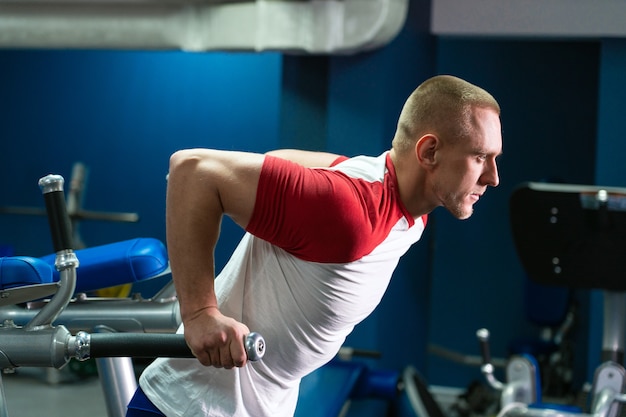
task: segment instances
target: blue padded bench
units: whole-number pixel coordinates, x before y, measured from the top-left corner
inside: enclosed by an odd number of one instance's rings
[[[388,401],[396,398],[399,375],[394,371],[390,371],[370,369],[366,364],[358,361],[346,361],[338,359],[333,359],[329,363],[307,375],[302,379],[295,417],[323,417],[340,415],[347,400],[360,400],[367,405],[368,411],[360,410],[357,414],[362,417],[383,415]],[[384,409],[381,412],[381,405]]]
[[[53,282],[53,269],[49,264],[42,260],[37,258],[22,256],[13,256],[11,257],[0,257],[0,306],[13,304],[17,304],[49,296],[55,293],[59,285]]]
[[[76,292],[87,292],[118,285],[134,283],[155,277],[167,271],[168,267],[168,260],[166,248],[162,242],[153,238],[137,238],[133,239],[74,251],[79,261],[79,266],[76,271],[77,275]],[[22,286],[57,282],[61,276],[54,266],[56,253],[39,258],[25,257],[20,256],[0,258],[0,290]]]
[[[302,379],[295,417],[314,417],[335,416],[340,415],[342,409],[345,403],[349,398],[354,386],[365,369],[365,365],[357,362],[346,362],[338,360],[333,360],[324,366],[316,370]]]
[[[152,238],[137,238],[128,240],[74,251],[79,261],[79,266],[76,271],[77,277],[76,292],[87,292],[119,285],[139,282],[156,276],[166,271],[169,265],[166,248],[160,240]],[[40,258],[54,267],[56,255],[52,254]],[[53,267],[53,280],[57,282],[60,278],[59,272]]]
[[[22,256],[15,256],[0,258],[0,289],[7,289],[30,285],[45,284],[53,282],[53,268],[46,262],[38,258]]]

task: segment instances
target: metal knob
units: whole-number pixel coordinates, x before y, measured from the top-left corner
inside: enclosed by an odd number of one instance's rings
[[[251,333],[247,335],[244,341],[244,345],[248,356],[248,360],[253,361],[257,361],[261,359],[264,355],[266,346],[264,338],[260,334],[255,332],[251,332]]]

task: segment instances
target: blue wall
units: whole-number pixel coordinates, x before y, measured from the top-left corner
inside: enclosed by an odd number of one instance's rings
[[[164,240],[164,198],[168,156],[178,148],[197,146],[263,151],[288,145],[351,154],[364,153],[377,154],[388,148],[403,100],[420,81],[437,73],[453,73],[485,87],[497,97],[503,106],[504,152],[501,162],[501,186],[488,192],[471,219],[460,222],[443,211],[434,211],[424,238],[404,258],[378,311],[357,328],[347,342],[354,347],[379,350],[383,355],[380,365],[397,368],[414,363],[433,384],[463,386],[480,377],[480,370],[452,363],[427,352],[429,342],[468,354],[479,354],[474,330],[487,325],[493,332],[493,355],[506,356],[508,342],[517,336],[533,334],[536,330],[525,320],[522,301],[524,275],[512,245],[508,222],[508,197],[518,182],[556,177],[569,182],[593,183],[604,158],[596,157],[599,67],[624,49],[622,44],[603,44],[592,42],[556,42],[475,39],[435,39],[427,34],[427,2],[412,2],[411,16],[403,32],[387,47],[359,55],[330,57],[285,57],[279,54],[81,51],[0,51],[0,173],[4,179],[0,205],[42,206],[36,179],[52,171],[69,177],[73,162],[82,161],[91,168],[84,205],[89,210],[138,212],[142,220],[137,224],[82,222],[81,233],[90,246],[137,236],[153,236]],[[4,215],[0,217],[0,242],[14,245],[18,253],[36,255],[51,252],[44,218]],[[598,155],[612,154],[613,132],[620,130],[615,118],[600,120],[602,140]],[[229,222],[224,228],[218,256],[218,267],[222,264],[241,233]],[[601,71],[610,87],[603,87],[600,103],[611,103],[614,86],[620,85],[619,72]],[[624,183],[607,171],[606,175],[619,184]]]
[[[40,177],[50,172],[60,174],[69,180],[73,164],[78,161],[87,165],[89,174],[83,207],[88,210],[138,213],[141,221],[135,224],[85,221],[80,224],[82,239],[90,246],[138,236],[152,236],[164,240],[164,199],[169,155],[177,149],[200,146],[263,152],[278,147],[281,58],[280,54],[192,54],[176,52],[50,51],[7,51],[0,51],[0,135],[2,142],[0,169],[4,191],[0,200],[2,206],[44,206],[36,183]],[[0,242],[14,245],[18,254],[40,255],[52,251],[45,218],[0,215]],[[227,224],[225,236],[233,234],[220,256],[221,263],[239,232]]]

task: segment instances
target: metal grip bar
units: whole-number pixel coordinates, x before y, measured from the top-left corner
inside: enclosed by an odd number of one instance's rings
[[[69,355],[80,360],[85,360],[91,358],[116,357],[138,357],[147,358],[164,357],[193,358],[194,356],[186,343],[183,335],[179,334],[117,333],[99,333],[89,334],[85,332],[78,332],[68,346]],[[244,344],[249,361],[259,361],[265,353],[265,341],[258,333],[252,332],[245,337]]]
[[[63,190],[64,180],[62,176],[50,174],[40,179],[38,183],[44,196],[53,243],[56,254],[55,267],[60,273],[59,290],[52,298],[26,326],[26,330],[33,330],[45,326],[51,326],[52,322],[57,318],[69,303],[74,292],[76,284],[76,268],[80,265],[72,247],[70,219],[67,213]]]
[[[489,331],[485,328],[480,328],[476,333],[477,338],[478,338],[481,351],[482,358],[483,360],[483,364],[491,364],[491,357],[489,343]]]
[[[491,357],[489,345],[489,331],[485,328],[481,328],[475,333],[479,341],[483,361],[483,365],[481,367],[481,371],[489,383],[494,389],[501,390],[505,388],[504,384],[496,379],[494,375],[494,368]]]
[[[64,181],[63,176],[50,174],[44,177],[39,180],[39,186],[43,192],[52,237],[53,245],[55,252],[73,249],[71,229],[71,222],[67,212],[63,189]]]

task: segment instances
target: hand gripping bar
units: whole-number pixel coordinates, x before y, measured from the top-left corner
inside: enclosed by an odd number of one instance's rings
[[[190,358],[194,357],[183,336],[179,334],[113,333],[97,333],[91,334],[80,331],[68,341],[68,356],[82,361],[90,358],[107,357],[141,357],[145,358],[162,357],[173,357]],[[261,360],[265,353],[265,341],[260,334],[252,332],[243,339],[249,361],[256,361]]]

